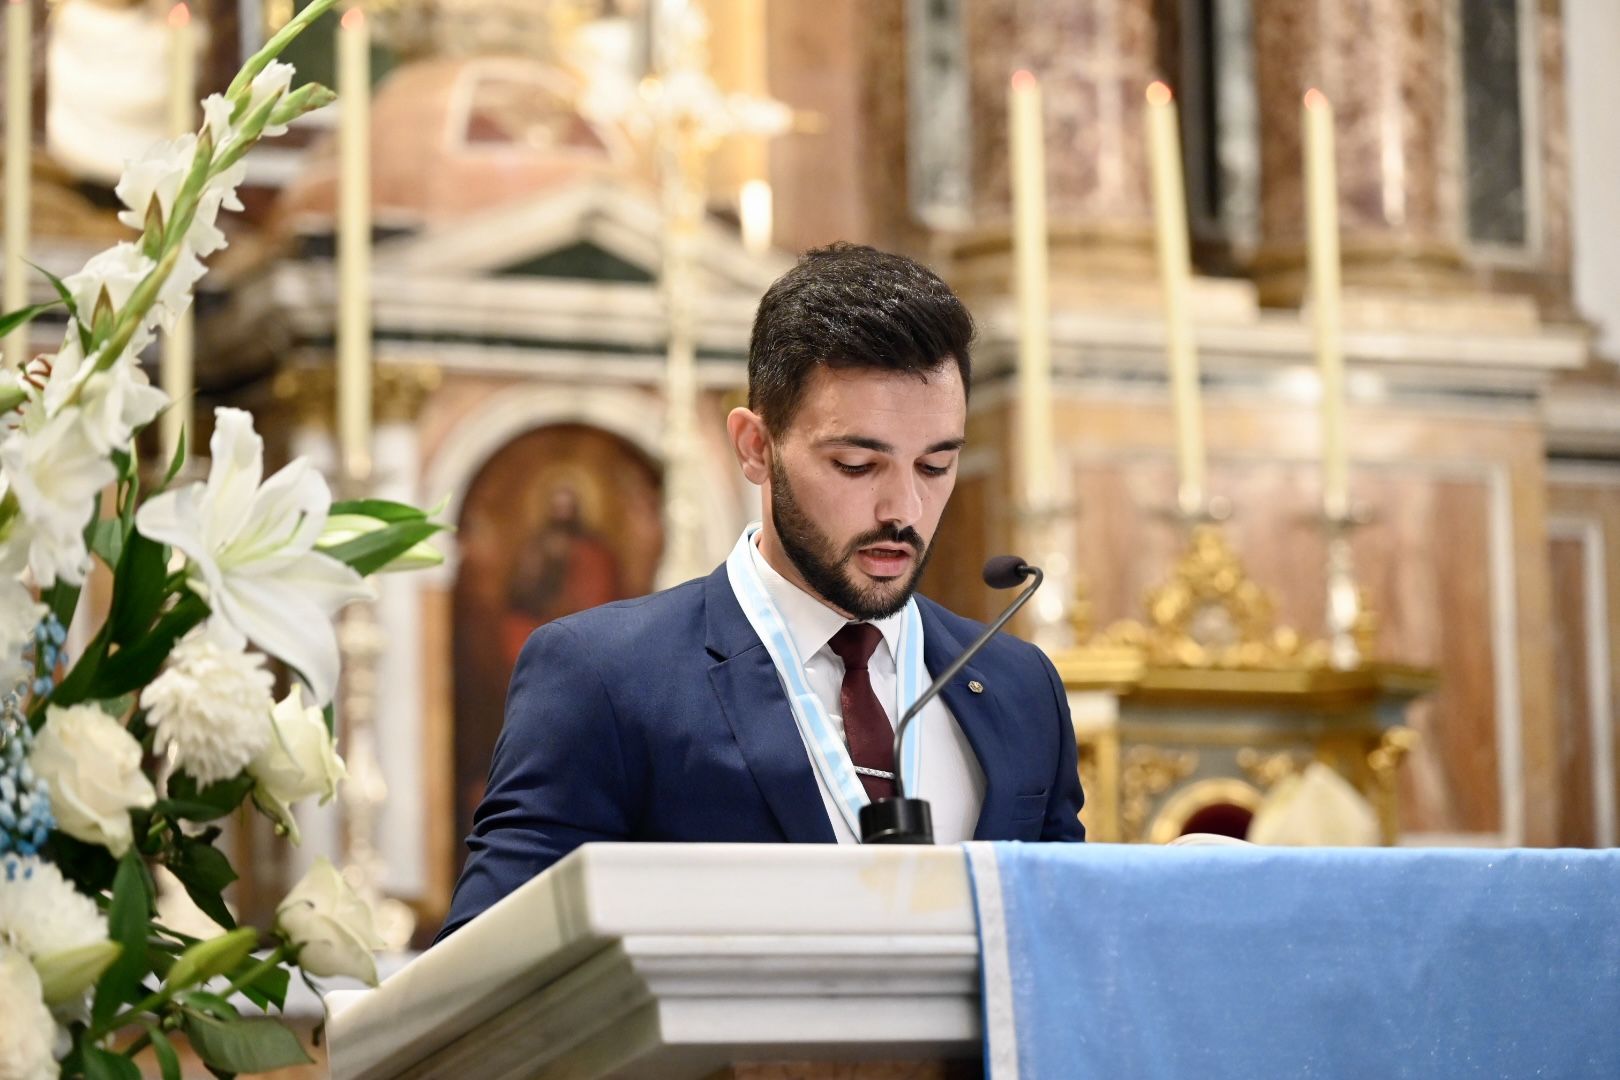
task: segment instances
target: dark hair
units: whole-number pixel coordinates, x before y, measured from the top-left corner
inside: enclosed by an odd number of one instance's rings
[[[796,265],[772,284],[761,301],[753,325],[748,358],[749,407],[761,416],[773,435],[785,430],[799,406],[810,375],[819,363],[834,368],[864,368],[913,373],[922,378],[953,359],[959,368],[965,393],[970,383],[973,321],[965,306],[936,274],[912,259],[859,245],[838,243],[804,252]]]

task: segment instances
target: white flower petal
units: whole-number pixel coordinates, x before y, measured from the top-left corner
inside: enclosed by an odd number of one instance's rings
[[[226,578],[220,591],[211,601],[215,611],[248,637],[253,644],[297,670],[307,685],[318,706],[329,704],[335,692],[340,665],[336,636],[330,621],[330,615],[347,602],[371,596],[369,586],[347,566],[322,555],[309,554],[280,576],[255,578],[238,575]]]
[[[263,472],[263,442],[253,427],[251,415],[239,409],[221,408],[216,410],[215,428],[210,442],[211,464],[207,482],[206,539],[209,547],[217,552],[231,543],[246,523]]]

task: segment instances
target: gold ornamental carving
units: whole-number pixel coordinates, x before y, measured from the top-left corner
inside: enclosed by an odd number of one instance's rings
[[[1199,755],[1191,751],[1167,751],[1152,746],[1140,745],[1132,747],[1124,754],[1121,778],[1121,821],[1124,839],[1128,842],[1140,840],[1154,800],[1182,779],[1193,774],[1198,767]]]
[[[380,422],[415,422],[426,400],[442,383],[442,371],[433,364],[377,364],[373,380],[373,413]],[[328,367],[298,367],[285,369],[278,373],[272,385],[273,398],[299,423],[323,427],[331,427],[336,393],[333,368]]]

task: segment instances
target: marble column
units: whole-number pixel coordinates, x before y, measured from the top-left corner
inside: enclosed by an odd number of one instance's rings
[[[1055,304],[1074,288],[1087,291],[1124,282],[1155,283],[1152,217],[1143,129],[1144,90],[1158,75],[1158,26],[1154,0],[970,0],[964,12],[970,82],[972,214],[978,228],[958,245],[956,279],[968,292],[1009,292],[1011,198],[1007,146],[1007,100],[1010,76],[1018,69],[1030,69],[1040,80],[1044,100],[1049,233]]]
[[[1337,161],[1344,285],[1348,291],[1449,293],[1467,284],[1462,270],[1461,169],[1457,108],[1459,71],[1455,58],[1452,0],[1341,0],[1331,3],[1304,3],[1299,0],[1253,0],[1256,77],[1260,110],[1261,154],[1260,243],[1253,270],[1263,303],[1297,305],[1304,293],[1305,271],[1301,99],[1307,88],[1318,87],[1333,101],[1337,123]]]

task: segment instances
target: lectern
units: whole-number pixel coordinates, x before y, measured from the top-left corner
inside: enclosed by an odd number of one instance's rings
[[[960,848],[907,847],[601,844],[577,850],[372,990],[330,995],[330,1061],[333,1080],[592,1077],[833,1076],[951,1077],[980,1075],[979,949],[968,869]],[[805,1063],[790,1069],[762,1067],[781,1062]]]

